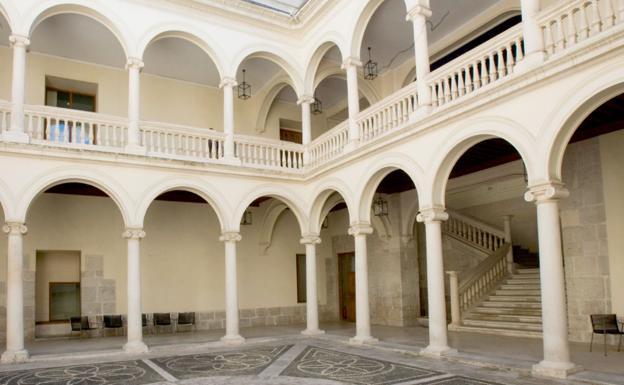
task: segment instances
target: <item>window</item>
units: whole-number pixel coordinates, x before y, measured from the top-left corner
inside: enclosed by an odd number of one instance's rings
[[[67,320],[71,317],[81,315],[80,302],[80,282],[49,282],[49,321],[56,321]]]
[[[304,303],[307,301],[306,288],[306,254],[297,254],[296,257],[297,284],[297,303]]]
[[[301,122],[291,120],[287,119],[279,119],[280,135],[280,140],[285,141],[302,144],[302,131]]]

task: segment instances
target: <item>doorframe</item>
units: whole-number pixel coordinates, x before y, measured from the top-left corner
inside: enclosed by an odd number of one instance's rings
[[[343,271],[343,267],[342,258],[348,257],[355,256],[355,251],[350,251],[352,252],[347,252],[337,253],[338,264],[338,284],[339,306],[338,310],[339,312],[339,321],[345,321],[349,322],[347,317],[343,316],[344,294],[344,287],[342,277]]]

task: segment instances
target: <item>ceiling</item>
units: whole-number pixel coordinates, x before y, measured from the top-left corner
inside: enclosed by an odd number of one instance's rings
[[[309,0],[243,0],[247,2],[258,5],[262,7],[268,8],[277,12],[286,14],[291,15],[295,15],[305,4]]]

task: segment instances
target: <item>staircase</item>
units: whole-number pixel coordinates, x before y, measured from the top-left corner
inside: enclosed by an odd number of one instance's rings
[[[541,298],[539,268],[539,259],[536,254],[516,246],[512,247],[502,230],[496,229],[473,218],[449,211],[450,219],[443,229],[446,234],[482,252],[487,252],[489,256],[478,265],[469,271],[463,272],[461,282],[457,271],[446,272],[450,275],[451,319],[450,330],[465,331],[512,336],[542,338]]]

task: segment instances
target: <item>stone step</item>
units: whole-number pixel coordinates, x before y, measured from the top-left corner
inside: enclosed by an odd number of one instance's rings
[[[536,331],[541,332],[542,328],[542,323],[525,323],[519,322],[497,321],[478,320],[464,319],[462,324],[466,326],[484,327],[508,330],[515,330]]]
[[[500,302],[505,302],[509,301],[514,302],[524,302],[531,303],[535,302],[540,303],[541,301],[541,296],[537,295],[525,295],[521,296],[517,295],[501,295],[497,294],[495,295],[490,295],[488,299],[489,301]]]
[[[498,321],[520,323],[537,324],[541,325],[542,321],[541,315],[523,315],[501,314],[484,314],[474,311],[466,315],[465,320],[469,320]]]
[[[449,329],[457,331],[478,333],[485,334],[489,334],[509,336],[515,337],[538,338],[542,338],[542,331],[515,330],[507,329],[502,329],[485,327],[469,326],[464,325],[460,326],[449,326]]]
[[[480,306],[492,308],[513,308],[536,309],[541,309],[541,302],[518,302],[506,301],[502,302],[496,301],[484,301]]]
[[[498,289],[496,290],[508,290],[512,291],[519,290],[541,290],[541,289],[540,285],[530,284],[511,284],[505,283],[496,288]]]
[[[480,306],[473,308],[472,312],[482,314],[499,314],[518,315],[537,316],[541,316],[541,308],[536,309],[534,308],[521,308],[499,307],[491,307]]]
[[[523,275],[527,274],[531,274],[535,275],[535,274],[539,275],[539,268],[520,268],[522,269],[517,269],[517,274]]]
[[[541,294],[540,290],[539,289],[535,290],[525,289],[506,289],[502,288],[497,290],[496,289],[495,294],[498,296],[540,296]]]
[[[541,282],[539,278],[516,278],[515,277],[508,279],[505,284],[516,285],[537,285],[539,286]]]

